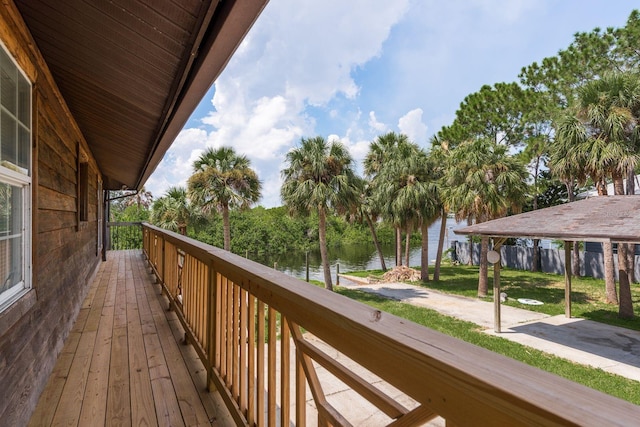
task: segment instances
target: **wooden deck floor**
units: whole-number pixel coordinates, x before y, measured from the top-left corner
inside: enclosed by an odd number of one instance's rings
[[[206,374],[192,347],[181,343],[183,331],[174,313],[166,310],[167,305],[160,293],[160,286],[152,283],[152,277],[146,268],[141,251],[113,251],[108,253],[108,260],[101,265],[87,297],[29,424],[33,426],[63,425],[68,426],[96,426],[107,425],[130,426],[187,426],[234,425],[217,395],[206,391]]]

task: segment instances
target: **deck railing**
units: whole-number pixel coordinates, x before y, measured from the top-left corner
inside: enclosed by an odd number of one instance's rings
[[[419,425],[439,415],[445,419],[448,426],[485,425],[507,426],[524,425],[633,425],[639,419],[639,407],[391,315],[314,286],[228,252],[144,223],[144,253],[184,326],[188,340],[194,345],[208,373],[209,384],[219,391],[238,425],[273,426],[306,425],[307,392],[312,397],[317,411],[313,425],[348,425],[352,423],[324,391],[317,369],[321,366],[388,416],[386,424],[396,426]],[[392,396],[358,373],[366,370],[397,390]],[[350,369],[332,358],[337,351],[359,365],[359,369]]]
[[[107,250],[119,250],[142,249],[143,244],[142,222],[108,222],[107,225],[108,229],[107,246]]]

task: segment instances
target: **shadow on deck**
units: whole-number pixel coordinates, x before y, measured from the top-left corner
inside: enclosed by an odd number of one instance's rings
[[[234,425],[217,393],[206,392],[206,372],[192,346],[182,345],[184,332],[174,312],[166,310],[167,302],[145,265],[143,254],[138,250],[109,252],[107,261],[101,264],[82,307],[30,422],[31,426],[68,425],[94,426],[107,425],[170,425],[175,426]]]

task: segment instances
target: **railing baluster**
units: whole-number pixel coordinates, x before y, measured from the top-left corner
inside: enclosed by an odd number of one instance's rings
[[[281,334],[281,367],[280,371],[281,377],[281,406],[280,410],[281,416],[281,427],[289,427],[290,413],[290,337],[288,325],[284,316],[282,313],[280,318]]]
[[[225,384],[229,385],[229,358],[228,354],[230,349],[229,338],[231,334],[229,330],[229,322],[232,318],[229,314],[229,281],[226,277],[222,277],[222,290],[221,303],[222,309],[220,326],[222,326],[222,330],[220,332],[220,336],[222,340],[222,344],[220,346],[220,374],[225,381]]]
[[[306,379],[302,363],[301,352],[300,354],[297,350],[295,354],[296,362],[296,426],[306,426]]]
[[[215,322],[215,328],[214,333],[215,339],[214,344],[215,352],[213,362],[212,361],[214,367],[219,370],[221,365],[221,349],[222,319],[222,305],[223,301],[222,296],[222,276],[213,269],[213,279],[215,299],[215,312],[214,316]]]
[[[227,356],[228,344],[227,336],[228,338],[228,323],[229,319],[228,306],[228,289],[226,277],[221,277],[220,281],[221,285],[221,289],[220,304],[221,308],[220,321],[220,363],[219,368],[221,377],[227,382],[227,367],[228,361]]]
[[[239,401],[239,373],[240,369],[239,366],[240,362],[239,351],[239,345],[240,325],[239,321],[240,317],[240,290],[237,284],[233,283],[233,305],[232,309],[233,319],[233,326],[232,330],[233,334],[233,341],[232,378],[232,394],[238,403]]]
[[[255,399],[256,391],[255,387],[256,363],[256,338],[255,329],[256,325],[255,316],[255,297],[248,292],[247,311],[246,315],[247,321],[247,355],[248,359],[247,364],[247,418],[249,425],[253,425],[255,422]]]
[[[257,385],[256,383],[257,392],[256,401],[257,399],[256,417],[258,426],[263,426],[265,419],[265,358],[265,320],[266,310],[265,303],[258,299],[257,310],[257,364]]]
[[[305,426],[307,414],[307,385],[314,400],[318,426],[348,426],[352,424],[327,400],[315,367],[316,363],[323,367],[323,374],[333,375],[372,404],[395,425],[413,425],[427,420],[439,412],[447,419],[447,426],[472,424],[481,418],[497,425],[537,424],[542,425],[576,424],[576,420],[592,425],[602,425],[612,418],[624,425],[633,424],[639,418],[637,407],[419,326],[321,290],[232,254],[145,224],[140,239],[150,267],[167,294],[189,339],[207,370],[208,384],[217,388],[237,424],[255,426],[289,426],[293,410],[296,425]],[[349,363],[338,363],[331,355],[334,350],[366,369],[403,394],[408,409],[371,382]],[[295,345],[295,379],[291,378],[291,342]],[[302,336],[302,328],[316,337]],[[292,379],[295,383],[295,393],[291,391]]]
[[[233,283],[228,279],[226,280],[227,288],[227,302],[226,300],[227,307],[226,330],[226,362],[227,384],[231,390],[233,379],[233,371],[232,367],[233,359],[233,289]]]
[[[239,341],[240,339],[239,352],[239,379],[240,401],[239,399],[240,408],[247,408],[248,392],[247,382],[248,374],[248,362],[247,353],[248,341],[247,320],[247,293],[244,289],[240,288],[240,334]]]
[[[210,261],[207,267],[207,275],[206,277],[208,301],[207,320],[207,330],[208,344],[205,348],[209,359],[204,363],[207,371],[207,387],[210,392],[214,389],[212,386],[213,381],[212,377],[214,367],[217,366],[217,328],[218,320],[217,315],[218,311],[217,306],[218,301],[217,297],[216,274],[214,267],[214,263]]]
[[[276,343],[277,339],[276,334],[276,312],[272,307],[268,307],[268,353],[267,384],[268,403],[267,407],[268,415],[267,425],[270,427],[275,427],[276,423]]]

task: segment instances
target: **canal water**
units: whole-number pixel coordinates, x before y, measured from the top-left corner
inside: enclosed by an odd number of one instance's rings
[[[351,271],[381,269],[380,260],[373,243],[365,245],[346,245],[328,248],[328,252],[332,277],[334,282],[338,264],[341,273],[347,273]],[[304,280],[306,275],[306,254],[301,251],[275,256],[269,256],[253,260],[274,268],[287,274]],[[311,279],[324,281],[324,277],[319,250],[312,250],[308,252],[309,262],[309,275]],[[437,220],[429,229],[429,255],[430,265],[434,264],[437,252],[441,221]],[[457,223],[452,219],[447,220],[447,231],[444,242],[444,251],[449,247],[451,241],[464,239],[464,237],[456,235],[453,230],[466,225],[466,223]],[[387,268],[392,268],[395,264],[395,247],[391,244],[382,247]],[[415,267],[420,265],[421,251],[420,244],[410,248],[410,266]]]

